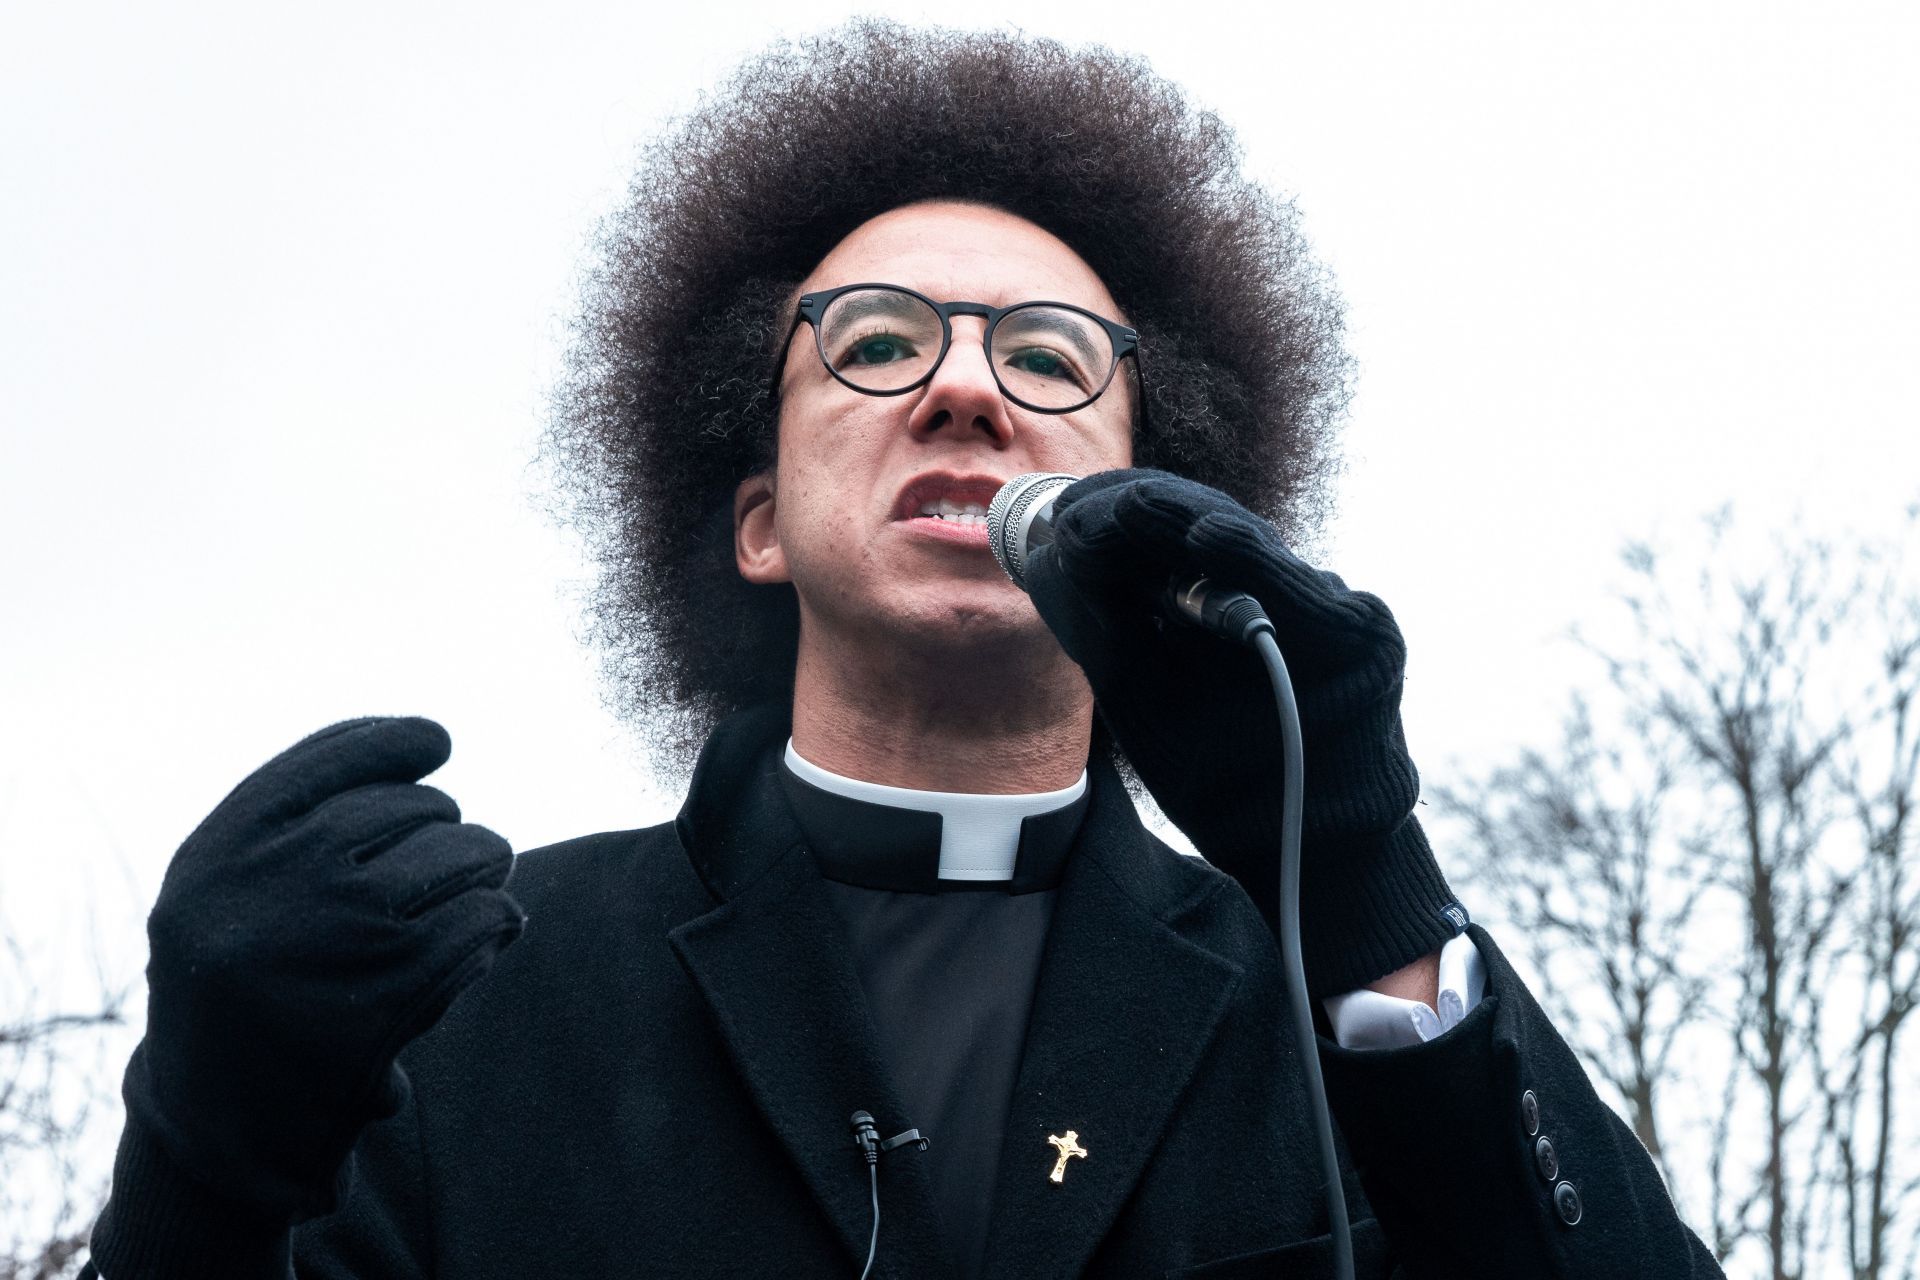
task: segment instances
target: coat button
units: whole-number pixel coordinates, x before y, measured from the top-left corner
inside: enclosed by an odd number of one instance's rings
[[[1534,1156],[1538,1170],[1544,1181],[1551,1183],[1557,1178],[1559,1171],[1556,1152],[1549,1138],[1542,1136],[1537,1139],[1534,1149]]]
[[[1523,1092],[1521,1099],[1521,1111],[1526,1134],[1531,1137],[1539,1134],[1540,1124],[1540,1115],[1538,1099],[1533,1090],[1529,1089]]]
[[[1558,1183],[1553,1192],[1555,1206],[1562,1222],[1569,1226],[1577,1224],[1582,1218],[1582,1203],[1576,1189],[1570,1182],[1563,1181]]]

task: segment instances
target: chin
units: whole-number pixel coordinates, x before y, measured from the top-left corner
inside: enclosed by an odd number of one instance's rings
[[[948,650],[1009,655],[1059,647],[1027,597],[1007,583],[1004,591],[978,592],[959,590],[934,599],[918,599],[897,618],[902,633],[914,643]]]
[[[859,590],[837,596],[825,595],[830,608],[811,607],[802,596],[802,631],[813,628],[818,639],[837,636],[834,646],[852,654],[868,650],[876,661],[889,652],[904,658],[914,654],[949,664],[959,661],[984,662],[1003,667],[1048,667],[1067,659],[1029,599],[995,568],[995,578],[917,577],[894,581],[888,591]],[[854,586],[872,586],[871,580]]]

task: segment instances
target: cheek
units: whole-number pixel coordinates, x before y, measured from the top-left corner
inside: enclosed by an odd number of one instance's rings
[[[1057,469],[1079,475],[1087,475],[1102,471],[1130,467],[1134,458],[1130,426],[1124,415],[1109,417],[1103,416],[1098,419],[1077,424],[1071,445],[1065,449]]]
[[[870,450],[863,449],[858,431],[837,430],[794,434],[783,438],[778,475],[779,504],[776,519],[788,558],[820,569],[828,561],[845,559],[852,544],[858,539],[872,501],[874,464]]]
[[[889,399],[864,396],[834,387],[809,396],[782,420],[781,473],[812,491],[826,491],[840,495],[842,501],[863,503],[871,497],[872,484],[904,431],[908,397]]]
[[[1134,389],[1129,385],[1126,395],[1118,399],[1111,416],[1105,424],[1113,444],[1114,455],[1118,460],[1116,467],[1132,467],[1134,457],[1134,425],[1136,418]]]

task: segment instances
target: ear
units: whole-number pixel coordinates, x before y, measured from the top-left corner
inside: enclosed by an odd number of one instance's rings
[[[745,479],[737,488],[734,499],[733,520],[736,565],[742,577],[750,583],[761,585],[791,581],[777,529],[774,472],[770,469]]]

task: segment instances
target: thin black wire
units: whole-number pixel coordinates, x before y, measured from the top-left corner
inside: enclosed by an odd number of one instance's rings
[[[1269,626],[1262,626],[1249,640],[1265,662],[1276,699],[1283,737],[1282,841],[1278,907],[1279,940],[1293,1021],[1327,1187],[1336,1280],[1353,1280],[1354,1272],[1348,1216],[1305,981],[1299,930],[1301,799],[1304,777],[1301,733],[1296,704],[1286,665]]]
[[[869,1167],[872,1192],[873,1225],[869,1253],[859,1280],[866,1280],[872,1268],[877,1248],[877,1240],[880,1218],[880,1213],[877,1192],[877,1164],[870,1162]]]

